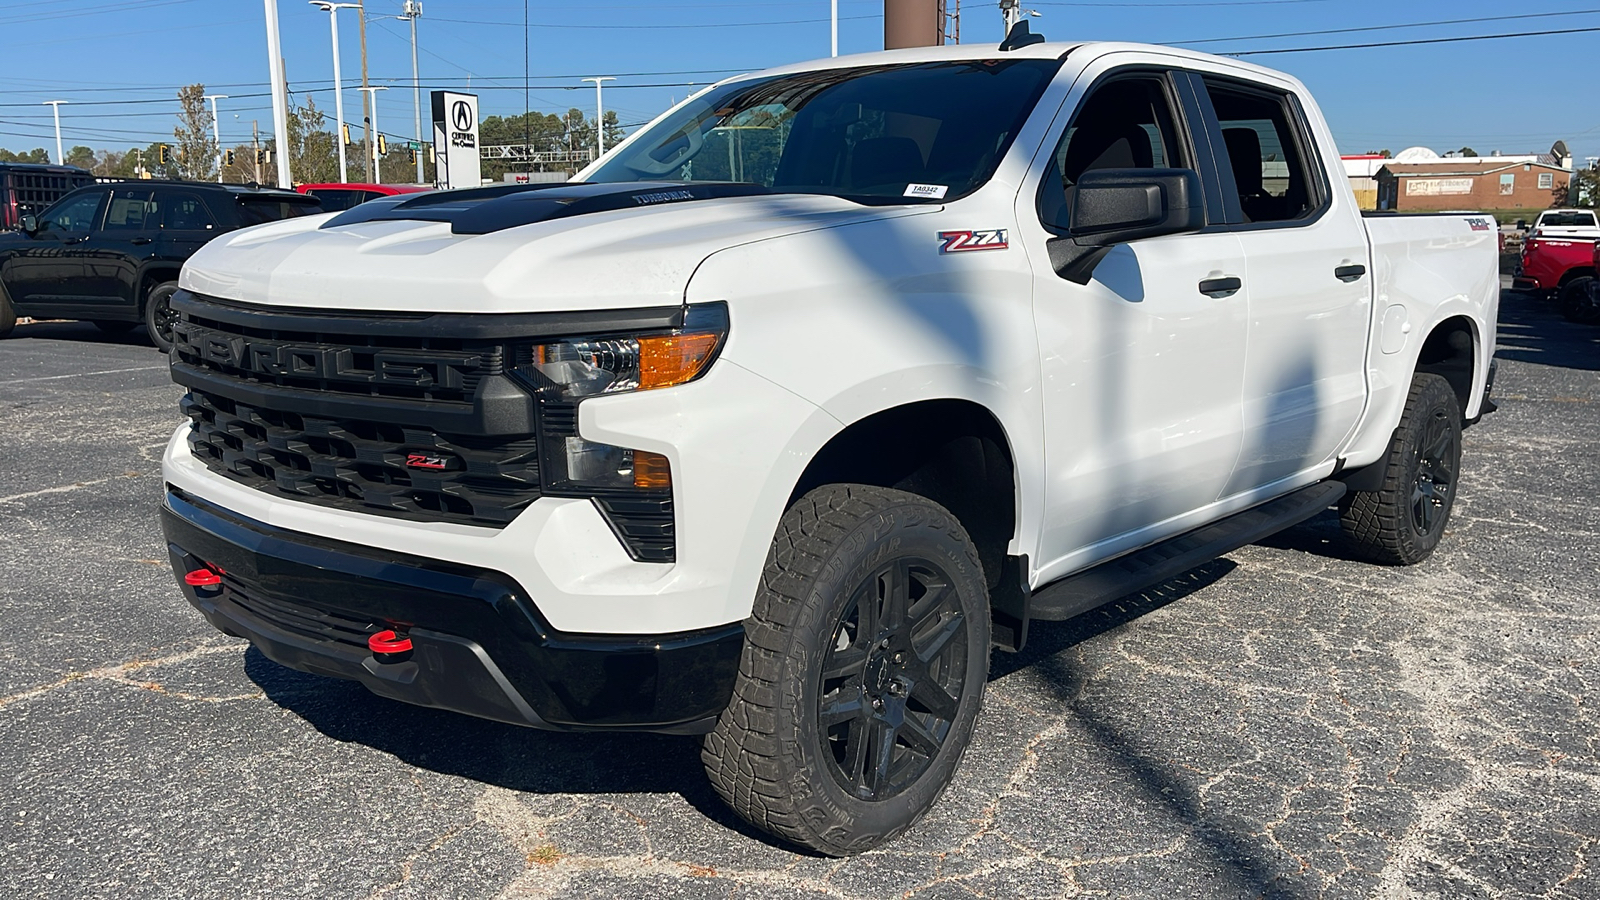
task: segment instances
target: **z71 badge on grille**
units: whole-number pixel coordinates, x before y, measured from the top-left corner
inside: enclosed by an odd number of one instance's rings
[[[969,230],[940,232],[938,236],[941,243],[939,253],[948,253],[987,250],[999,250],[1008,248],[1008,238],[1006,229],[995,229],[991,230]]]

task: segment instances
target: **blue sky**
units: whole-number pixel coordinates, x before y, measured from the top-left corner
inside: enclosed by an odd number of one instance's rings
[[[8,57],[0,81],[0,147],[54,147],[48,100],[61,98],[64,143],[119,149],[171,137],[178,86],[199,81],[231,98],[220,102],[224,143],[248,142],[252,118],[270,132],[263,8],[258,0],[0,0],[0,29]],[[1422,144],[1443,151],[1469,145],[1481,152],[1540,152],[1564,138],[1578,158],[1600,155],[1600,104],[1595,101],[1600,32],[1487,41],[1247,57],[1301,77],[1318,97],[1344,153]],[[628,123],[643,122],[686,93],[725,74],[828,55],[828,0],[592,0],[583,4],[530,0],[531,105],[537,110],[592,109],[594,88],[579,81],[583,75],[622,75],[606,87],[606,105]],[[1520,5],[1491,0],[1399,3],[1364,0],[1146,0],[1067,3],[1036,0],[1034,28],[1054,40],[1111,39],[1170,43],[1222,38],[1195,48],[1223,52],[1600,26],[1600,0],[1532,0]],[[523,0],[423,0],[420,68],[423,85],[480,92],[484,115],[522,112]],[[367,0],[370,76],[397,89],[380,94],[380,126],[391,135],[412,131],[408,26],[394,19],[402,0]],[[302,0],[278,0],[291,91],[310,91],[320,107],[333,111],[328,16]],[[881,0],[840,0],[842,53],[882,49]],[[359,47],[355,12],[345,10],[340,25],[347,119],[359,119]],[[962,43],[998,42],[1002,25],[992,0],[964,0]],[[1246,40],[1251,36],[1585,10],[1583,14],[1339,34]]]

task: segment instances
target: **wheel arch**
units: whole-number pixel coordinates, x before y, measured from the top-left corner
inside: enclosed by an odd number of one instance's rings
[[[1563,273],[1556,285],[1557,288],[1565,287],[1568,283],[1582,277],[1595,277],[1598,271],[1592,266],[1578,266],[1569,269]]]
[[[134,299],[139,315],[143,316],[145,304],[151,292],[158,286],[164,283],[178,281],[181,270],[181,264],[176,265],[164,262],[149,264],[141,268],[137,281],[137,293]]]
[[[1464,314],[1456,314],[1443,319],[1434,325],[1420,347],[1414,372],[1440,375],[1449,383],[1457,397],[1463,417],[1468,414],[1477,379],[1478,357],[1483,342],[1478,322]]]
[[[941,504],[956,517],[976,545],[994,606],[996,643],[1016,649],[1025,638],[1026,558],[1009,556],[1007,551],[1017,534],[1021,505],[1015,446],[999,418],[988,408],[972,400],[946,398],[919,400],[880,410],[848,423],[813,455],[791,490],[785,509],[810,490],[831,483],[859,483],[907,491]]]

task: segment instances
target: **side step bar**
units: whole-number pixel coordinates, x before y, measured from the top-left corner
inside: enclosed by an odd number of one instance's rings
[[[1347,491],[1343,481],[1324,481],[1240,512],[1223,519],[1064,578],[1037,589],[1029,600],[1029,618],[1047,621],[1064,621],[1107,603],[1179,575],[1220,556],[1312,518],[1338,500]]]

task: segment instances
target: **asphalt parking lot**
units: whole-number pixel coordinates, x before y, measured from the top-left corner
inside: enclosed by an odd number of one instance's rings
[[[1449,535],[1430,563],[1392,570],[1346,560],[1330,514],[1075,622],[1039,625],[1025,654],[996,656],[984,714],[957,781],[925,823],[885,850],[844,861],[797,855],[748,829],[725,811],[702,777],[694,738],[545,734],[389,702],[351,684],[286,670],[205,625],[174,588],[157,522],[160,449],[180,418],[162,356],[132,335],[109,339],[87,324],[29,324],[0,346],[0,897],[22,898],[883,897],[1600,897],[1600,572],[1600,328],[1568,325],[1542,305],[1508,292],[1503,302],[1497,413],[1467,432],[1464,483]]]

